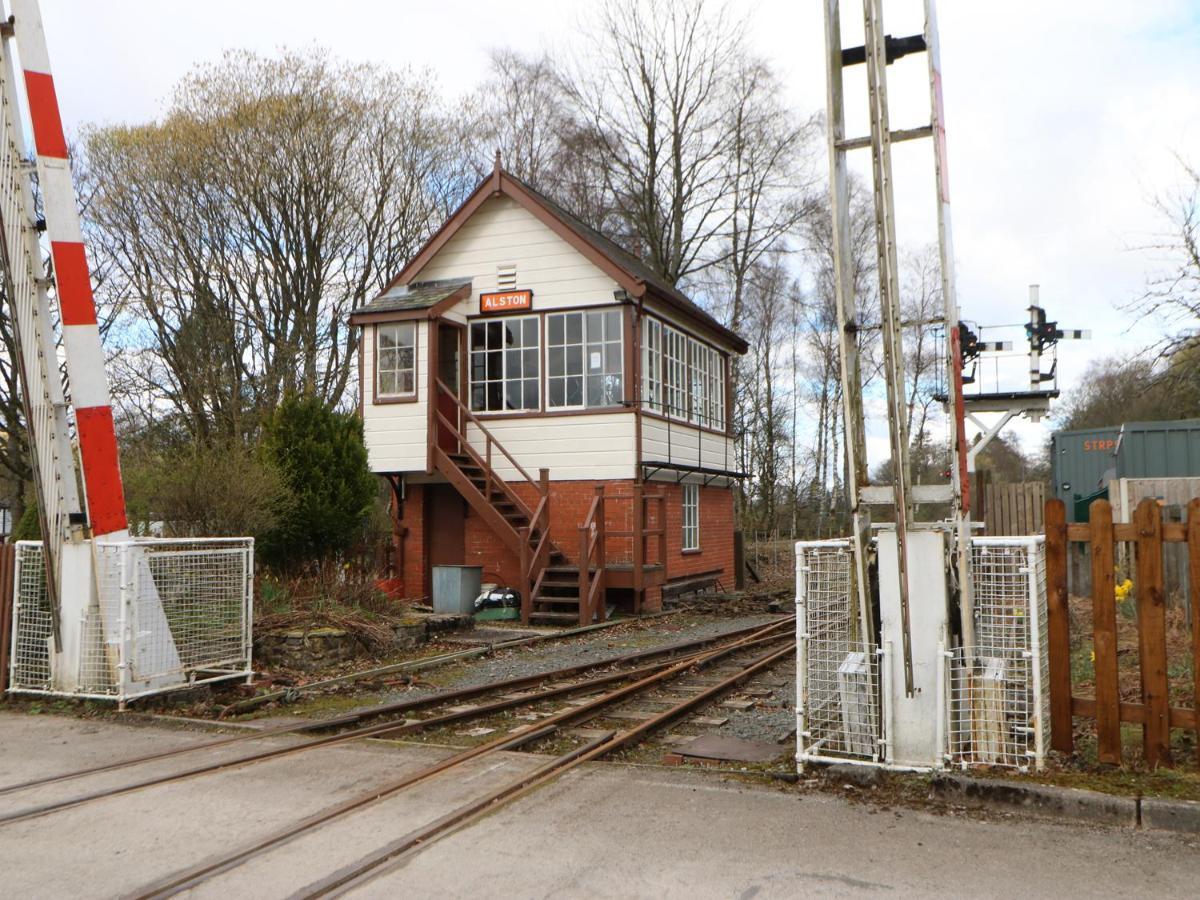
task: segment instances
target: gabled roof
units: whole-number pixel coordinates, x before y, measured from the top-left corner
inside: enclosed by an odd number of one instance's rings
[[[414,286],[413,281],[438,252],[486,200],[501,195],[510,197],[543,222],[616,282],[632,297],[641,298],[649,294],[713,332],[740,353],[745,353],[749,346],[740,335],[726,327],[639,259],[521,180],[504,170],[497,161],[494,171],[483,179],[473,192],[394,279],[380,296],[360,312],[371,308],[402,285]]]
[[[391,286],[367,304],[351,313],[350,321],[353,325],[381,319],[420,318],[426,313],[435,313],[444,305],[452,305],[470,294],[472,280],[457,278],[435,280]]]

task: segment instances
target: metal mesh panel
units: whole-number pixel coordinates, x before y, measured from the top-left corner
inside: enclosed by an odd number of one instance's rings
[[[51,614],[46,589],[42,546],[40,542],[20,541],[17,545],[15,572],[10,684],[13,689],[45,690],[49,688],[51,679],[50,662],[50,644],[53,632]]]
[[[146,678],[166,673],[161,663],[172,655],[166,641],[172,641],[181,670],[210,669],[249,663],[249,542],[238,544],[192,541],[184,543],[149,543],[138,545],[143,554],[137,560],[137,589],[134,622],[141,641],[158,643],[135,656],[135,677]],[[152,626],[159,608],[165,616],[170,632]]]
[[[797,620],[799,653],[798,704],[798,741],[800,759],[842,758],[877,759],[879,734],[879,661],[874,644],[864,643],[855,634],[856,601],[852,589],[852,559],[849,541],[798,542],[797,546]]]
[[[251,539],[142,539],[94,544],[99,599],[86,611],[80,637],[78,694],[112,697],[123,700],[162,689],[221,676],[248,674],[251,670],[251,640],[253,543]],[[51,635],[50,616],[45,590],[41,543],[18,544],[17,587],[12,686],[14,690],[54,691],[47,641]]]
[[[1046,619],[1044,546],[1040,539],[976,539],[971,550],[971,567],[977,646],[957,649],[950,657],[949,750],[951,762],[962,765],[986,765],[1018,768],[1041,767],[1044,757],[1042,732],[1049,705],[1045,631]]]

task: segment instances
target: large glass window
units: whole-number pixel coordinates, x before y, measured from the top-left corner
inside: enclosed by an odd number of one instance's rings
[[[709,362],[707,375],[708,381],[708,423],[710,427],[720,430],[726,430],[726,395],[725,358],[720,352],[712,348],[708,348]]]
[[[663,337],[664,398],[667,415],[684,419],[688,417],[688,368],[687,361],[688,339],[685,334],[668,326],[663,326]]]
[[[624,401],[623,336],[623,318],[621,309],[549,314],[546,318],[547,338],[547,408],[583,408],[618,406]]]
[[[682,503],[682,538],[681,547],[683,551],[696,550],[700,549],[699,534],[699,488],[697,484],[685,483],[681,485]]]
[[[470,330],[470,383],[471,409],[477,411],[536,410],[540,408],[540,345],[538,316],[521,316],[472,322]]]
[[[381,398],[395,398],[416,396],[416,328],[413,322],[376,325],[375,396]]]
[[[662,325],[657,320],[646,318],[642,320],[642,397],[644,408],[656,411],[662,410]]]
[[[691,389],[690,421],[708,427],[720,429],[725,428],[725,405],[724,360],[717,350],[694,339],[689,339],[689,366]]]

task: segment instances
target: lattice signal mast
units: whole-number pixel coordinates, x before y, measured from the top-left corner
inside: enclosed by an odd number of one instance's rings
[[[836,285],[849,468],[849,490],[854,532],[855,582],[863,637],[872,635],[871,546],[871,507],[888,509],[894,521],[894,546],[886,555],[891,564],[880,566],[878,579],[884,632],[888,630],[890,613],[897,612],[906,698],[928,690],[914,672],[913,611],[909,580],[914,559],[908,548],[913,530],[929,530],[915,519],[917,504],[949,504],[951,527],[945,534],[962,601],[964,628],[970,630],[970,585],[967,573],[969,491],[966,475],[959,320],[955,289],[939,48],[933,1],[925,0],[925,28],[921,34],[898,38],[885,34],[881,0],[864,0],[865,45],[843,48],[839,0],[825,0],[828,97],[828,128]],[[909,461],[896,230],[893,189],[892,143],[932,138],[944,323],[946,334],[947,413],[953,428],[950,439],[951,473],[947,483],[913,485]],[[858,338],[860,332],[851,269],[847,156],[852,150],[871,150],[884,376],[887,394],[890,459],[894,482],[889,486],[872,486],[868,473]],[[926,53],[931,115],[929,124],[893,131],[888,110],[887,67],[901,57],[918,52]],[[849,138],[845,132],[844,69],[866,64],[870,134]],[[934,615],[934,630],[945,631],[944,616]],[[922,605],[940,602],[923,596]]]

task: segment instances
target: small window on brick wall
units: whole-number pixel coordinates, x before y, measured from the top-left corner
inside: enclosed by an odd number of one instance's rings
[[[700,546],[699,537],[699,485],[686,483],[681,485],[682,505],[682,537],[681,550],[686,551],[698,550]]]

